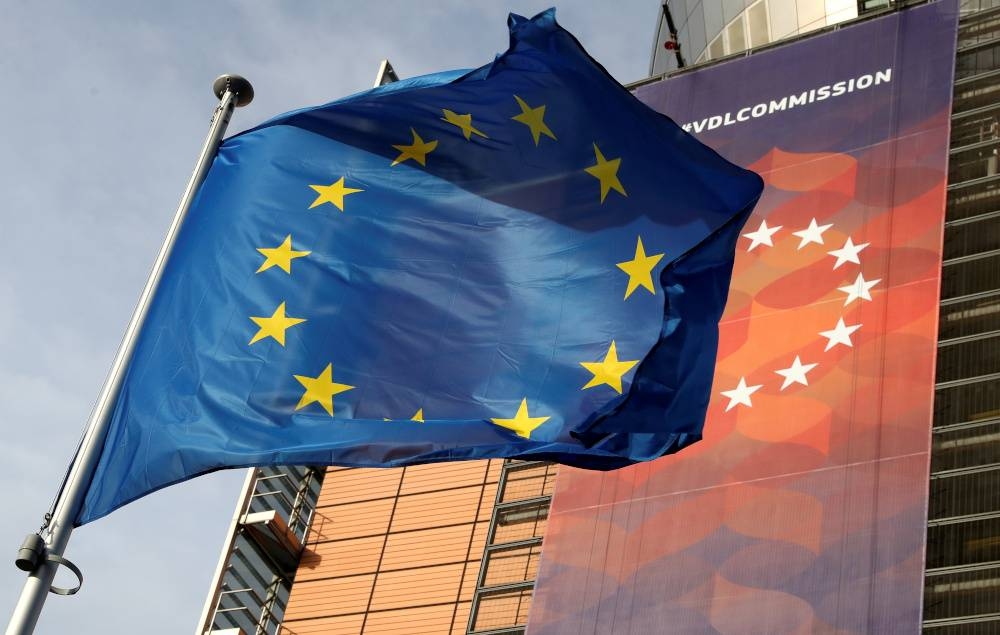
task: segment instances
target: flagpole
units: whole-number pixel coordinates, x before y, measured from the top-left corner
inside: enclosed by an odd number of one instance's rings
[[[125,369],[133,353],[138,335],[145,320],[151,300],[162,276],[165,264],[174,245],[180,227],[219,147],[234,109],[249,104],[253,97],[253,88],[247,80],[237,75],[223,75],[214,81],[213,90],[220,101],[214,112],[208,134],[195,167],[127,328],[112,366],[91,416],[84,436],[51,516],[40,534],[29,534],[18,555],[17,567],[30,572],[6,630],[6,635],[29,635],[33,632],[48,592],[67,594],[75,593],[76,589],[56,589],[51,586],[59,564],[67,565],[83,582],[78,570],[62,557],[102,450],[113,407],[121,387]]]

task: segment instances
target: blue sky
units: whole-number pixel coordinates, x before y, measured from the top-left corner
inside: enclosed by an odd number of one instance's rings
[[[209,86],[223,71],[244,74],[256,86],[255,102],[234,115],[231,134],[280,112],[326,101],[370,87],[381,58],[388,57],[402,77],[485,64],[507,45],[506,12],[531,15],[549,6],[531,2],[439,1],[329,2],[123,2],[86,3],[6,0],[0,28],[0,201],[4,229],[0,234],[0,418],[2,429],[4,516],[0,524],[0,579],[0,614],[6,623],[25,577],[11,563],[23,536],[37,527],[57,489],[202,143],[215,102]],[[148,635],[194,632],[245,470],[211,475],[159,492],[75,532],[66,555],[84,569],[87,585],[73,598],[50,596],[36,633],[87,635],[138,631]],[[558,5],[558,18],[619,81],[628,82],[645,77],[657,19],[657,0],[622,0],[614,3],[577,0]]]

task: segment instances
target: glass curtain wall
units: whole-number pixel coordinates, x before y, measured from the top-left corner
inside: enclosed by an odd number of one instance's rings
[[[859,5],[857,0],[666,0],[665,7],[670,13],[678,32],[677,39],[680,50],[689,64],[713,60],[762,46],[774,41],[808,32],[859,17]],[[658,32],[650,70],[651,77],[671,70],[672,50],[664,48],[664,34]],[[888,5],[888,0],[872,0],[870,9],[883,8]]]
[[[481,565],[468,626],[468,634],[511,635],[524,635],[539,563],[557,469],[556,465],[544,462],[508,460],[504,463]]]
[[[324,469],[288,466],[259,468],[254,471],[234,523],[212,593],[209,607],[198,633],[221,633],[245,635],[276,635],[283,620],[303,541],[310,527],[323,479]]]
[[[963,2],[957,54],[951,141],[947,217],[945,232],[930,491],[924,608],[924,633],[928,635],[975,635],[1000,633],[1000,168],[1000,1]]]

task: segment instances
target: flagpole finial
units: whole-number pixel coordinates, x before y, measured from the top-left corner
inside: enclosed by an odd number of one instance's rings
[[[254,94],[253,88],[250,82],[245,78],[239,75],[231,74],[225,74],[218,77],[213,83],[213,92],[220,100],[228,87],[236,96],[235,103],[236,107],[242,107],[247,105],[253,100]]]

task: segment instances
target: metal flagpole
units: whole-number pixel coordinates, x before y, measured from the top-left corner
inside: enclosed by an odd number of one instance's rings
[[[30,534],[19,552],[16,563],[19,568],[30,572],[6,630],[6,635],[30,635],[33,631],[48,593],[73,594],[80,586],[70,590],[51,587],[59,564],[67,565],[83,581],[78,569],[62,557],[91,479],[100,456],[110,419],[109,415],[120,390],[125,368],[133,353],[138,334],[145,320],[152,297],[162,276],[165,264],[176,240],[178,230],[192,203],[194,196],[206,175],[235,108],[247,105],[253,98],[253,86],[245,79],[236,75],[223,75],[214,82],[213,89],[220,102],[214,112],[209,131],[194,170],[129,323],[113,364],[89,421],[87,429],[47,526],[38,534]]]

